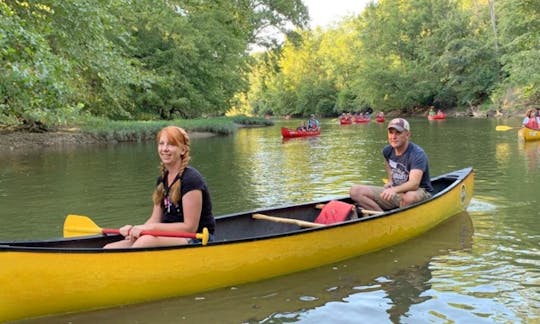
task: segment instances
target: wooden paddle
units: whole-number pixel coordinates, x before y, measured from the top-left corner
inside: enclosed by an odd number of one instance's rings
[[[120,234],[119,229],[101,228],[88,217],[79,215],[68,215],[65,220],[63,230],[63,237],[71,237],[88,235],[93,234]],[[204,246],[208,243],[209,235],[208,229],[204,228],[202,233],[194,233],[174,231],[152,230],[142,231],[141,235],[147,235],[167,237],[179,237],[186,238],[201,239]]]
[[[277,217],[256,213],[252,215],[252,218],[261,220],[265,220],[284,223],[293,224],[297,225],[301,227],[322,227],[326,225],[322,224],[311,222],[294,219],[281,217]]]
[[[507,131],[512,129],[521,128],[521,126],[517,127],[506,126],[504,125],[498,125],[500,126],[496,126],[496,131]]]

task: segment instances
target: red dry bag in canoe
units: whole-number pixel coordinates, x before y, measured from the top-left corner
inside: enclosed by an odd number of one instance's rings
[[[339,201],[333,200],[325,204],[317,218],[315,220],[316,223],[325,224],[331,224],[344,221],[348,219],[353,213],[353,209],[354,205]]]

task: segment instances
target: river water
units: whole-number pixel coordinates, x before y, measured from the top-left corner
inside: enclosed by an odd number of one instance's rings
[[[424,118],[411,118],[412,140],[423,147],[429,156],[432,176],[469,166],[476,170],[475,193],[468,210],[424,235],[394,247],[328,266],[260,282],[156,302],[88,312],[21,321],[25,323],[428,323],[527,323],[540,321],[540,185],[540,142],[520,143],[515,129],[503,132],[494,130],[497,125],[519,126],[519,119],[449,119],[442,121],[429,121]],[[272,206],[279,206],[346,195],[354,182],[380,184],[385,176],[380,150],[386,142],[386,125],[376,123],[340,126],[335,119],[322,120],[323,133],[318,137],[282,140],[280,126],[296,127],[300,121],[277,121],[273,127],[240,129],[235,135],[192,139],[192,163],[206,178],[211,191],[216,215]],[[127,223],[142,223],[151,212],[151,196],[159,163],[154,142],[107,145],[70,146],[42,151],[3,153],[0,160],[0,241],[60,237],[66,214],[88,215],[101,227],[117,227]]]

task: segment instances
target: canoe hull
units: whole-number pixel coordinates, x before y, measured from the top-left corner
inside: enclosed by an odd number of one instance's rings
[[[283,138],[291,138],[302,137],[315,136],[320,135],[320,129],[319,129],[315,131],[311,130],[307,131],[302,131],[294,130],[283,127],[282,126],[281,131]]]
[[[518,136],[525,141],[533,141],[540,140],[540,130],[535,130],[524,127],[518,131]]]
[[[442,120],[446,119],[446,114],[438,114],[434,115],[428,115],[428,120]]]
[[[370,122],[370,118],[363,118],[355,117],[354,119],[354,123],[368,123]]]
[[[301,229],[294,225],[251,219],[250,214],[260,212],[279,217],[299,217],[312,222],[318,213],[314,205],[321,202],[223,216],[218,218],[216,241],[205,246],[192,246],[131,250],[104,250],[97,248],[44,248],[39,244],[0,244],[0,277],[3,281],[0,293],[0,321],[116,306],[198,293],[214,289],[256,281],[321,266],[385,248],[422,234],[454,215],[466,209],[473,194],[474,172],[469,168],[446,174],[443,179],[453,185],[426,202],[403,209],[323,227]],[[230,238],[219,238],[220,227],[225,234],[233,228],[244,236],[237,240]],[[63,245],[70,246],[70,239],[61,240]]]

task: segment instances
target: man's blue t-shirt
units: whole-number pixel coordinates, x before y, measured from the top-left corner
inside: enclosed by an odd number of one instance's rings
[[[425,189],[427,192],[432,193],[433,189],[430,178],[429,169],[429,163],[427,155],[421,147],[410,141],[407,149],[402,155],[398,156],[395,153],[393,148],[389,145],[385,146],[382,152],[391,169],[392,179],[393,186],[397,186],[408,181],[410,169],[419,169],[423,171],[423,175],[420,183],[420,187]]]

